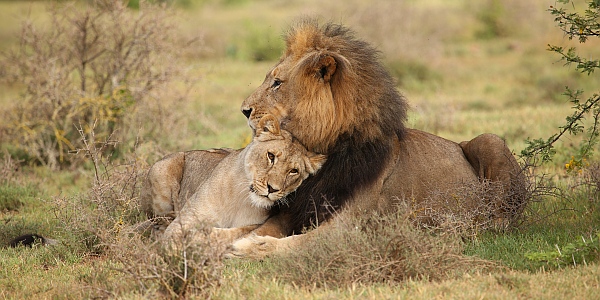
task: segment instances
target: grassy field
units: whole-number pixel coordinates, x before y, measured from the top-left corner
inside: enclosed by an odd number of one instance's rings
[[[118,178],[134,178],[162,156],[173,151],[219,147],[243,147],[252,135],[239,108],[242,101],[261,83],[267,70],[275,63],[284,46],[280,36],[293,19],[308,15],[343,23],[381,50],[381,56],[411,105],[408,125],[456,141],[468,140],[481,133],[492,132],[502,136],[516,154],[525,147],[525,138],[548,137],[562,124],[571,107],[563,93],[565,86],[585,90],[584,97],[598,91],[598,73],[587,76],[562,63],[557,55],[546,50],[548,44],[577,47],[583,57],[597,57],[600,42],[593,39],[582,45],[563,37],[547,10],[556,1],[465,1],[380,1],[376,6],[365,0],[348,0],[342,5],[320,1],[248,0],[175,0],[173,23],[177,27],[175,41],[196,40],[189,48],[179,44],[178,60],[190,83],[175,82],[175,86],[187,92],[184,101],[168,98],[153,103],[162,114],[141,117],[124,123],[128,126],[114,163],[101,166],[101,174],[110,174],[96,182],[92,160],[82,156],[72,164],[53,169],[33,161],[4,128],[12,125],[0,118],[0,298],[15,299],[38,298],[78,299],[95,297],[136,299],[160,296],[161,283],[141,284],[143,276],[127,268],[135,264],[160,265],[139,259],[123,258],[128,255],[147,256],[143,247],[128,247],[128,240],[118,235],[124,224],[144,218],[135,211],[136,187]],[[567,173],[564,167],[574,153],[578,138],[570,137],[558,145],[555,160],[538,168],[562,192],[557,197],[544,197],[529,207],[525,224],[511,232],[482,232],[442,250],[432,250],[436,262],[412,261],[415,266],[442,266],[420,276],[392,281],[356,282],[307,276],[301,272],[314,267],[298,259],[284,265],[285,257],[256,261],[219,261],[219,276],[201,276],[194,283],[204,287],[189,298],[242,299],[398,299],[508,299],[521,298],[564,299],[597,299],[600,286],[600,267],[597,262],[600,216],[597,192],[588,188],[590,170]],[[0,50],[4,53],[18,46],[21,23],[28,17],[42,29],[50,25],[45,1],[0,1]],[[592,245],[587,260],[556,265],[527,259],[527,253],[549,253],[581,240],[582,235]],[[0,101],[3,117],[16,107],[27,88],[23,81],[6,81],[8,71],[0,70]],[[5,248],[12,237],[31,232],[61,240],[60,245],[49,247]],[[444,253],[467,261],[472,270],[455,270],[434,254]],[[97,248],[90,225],[110,231],[99,235],[108,246]],[[102,200],[111,198],[111,214],[102,212]],[[576,0],[576,10],[583,10],[584,3]],[[180,266],[171,262],[172,269]]]

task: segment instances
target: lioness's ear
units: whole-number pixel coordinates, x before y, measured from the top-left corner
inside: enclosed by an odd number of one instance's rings
[[[310,152],[305,158],[306,169],[309,174],[315,174],[322,166],[325,162],[326,160],[326,156],[321,154],[317,154]]]
[[[323,79],[325,83],[327,83],[331,80],[331,76],[335,73],[337,66],[336,60],[335,60],[333,56],[326,54],[320,57],[316,68],[317,76],[322,79]]]
[[[258,125],[257,130],[256,136],[260,136],[261,134],[268,133],[278,136],[281,135],[279,122],[276,118],[276,117],[270,114],[263,116],[260,120]]]

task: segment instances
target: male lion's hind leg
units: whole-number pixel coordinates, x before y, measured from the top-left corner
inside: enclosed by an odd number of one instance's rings
[[[461,142],[460,145],[468,161],[473,167],[477,174],[481,182],[488,181],[494,183],[499,183],[503,196],[495,199],[500,199],[501,203],[493,203],[495,220],[498,225],[505,227],[511,224],[521,215],[528,198],[528,191],[526,185],[526,179],[522,169],[509,149],[504,141],[497,135],[487,133],[478,136],[470,141]]]

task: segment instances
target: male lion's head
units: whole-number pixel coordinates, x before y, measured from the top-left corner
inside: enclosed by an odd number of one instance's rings
[[[264,81],[242,104],[242,111],[249,120],[250,125],[254,130],[262,116],[269,114],[277,116],[284,128],[289,131],[310,150],[321,153],[329,153],[338,141],[352,137],[353,143],[369,143],[388,138],[392,135],[400,135],[404,129],[403,123],[406,117],[406,103],[396,90],[392,79],[378,61],[377,51],[366,43],[355,38],[350,30],[340,25],[328,24],[321,26],[314,20],[303,20],[289,30],[286,39],[287,48],[279,62],[268,72]]]

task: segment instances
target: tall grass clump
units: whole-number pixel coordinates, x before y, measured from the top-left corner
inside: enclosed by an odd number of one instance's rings
[[[397,283],[410,279],[419,280],[440,280],[471,272],[483,271],[498,267],[494,263],[476,258],[462,255],[462,248],[460,240],[456,235],[435,234],[417,227],[410,221],[410,213],[408,209],[400,209],[399,212],[386,215],[374,214],[350,217],[342,220],[337,218],[331,229],[314,232],[315,238],[292,253],[271,259],[259,275],[263,277],[276,277],[285,282],[290,282],[296,285],[310,287],[346,287],[354,284]]]
[[[165,296],[173,298],[195,295],[200,296],[207,295],[213,287],[219,285],[224,247],[210,242],[208,229],[200,226],[200,232],[205,233],[206,239],[201,242],[192,243],[191,238],[184,234],[180,240],[174,241],[175,248],[166,248],[160,243],[148,237],[151,229],[145,215],[140,211],[138,199],[148,168],[147,164],[135,153],[136,147],[117,161],[109,155],[104,155],[107,148],[113,147],[114,142],[110,136],[104,141],[94,135],[93,127],[90,135],[86,135],[83,129],[79,128],[83,149],[77,149],[78,155],[86,157],[92,166],[94,179],[88,194],[67,197],[54,197],[54,213],[64,227],[61,231],[61,239],[71,250],[84,256],[99,256],[106,257],[115,264],[111,269],[127,279],[115,282],[114,275],[108,276],[105,270],[87,279],[94,289],[98,291],[102,297],[116,297],[132,294],[148,297]],[[93,143],[86,138],[92,136]]]
[[[19,47],[5,53],[2,63],[7,81],[23,84],[23,91],[13,105],[1,112],[0,130],[4,133],[0,142],[16,145],[33,160],[54,169],[75,163],[78,156],[68,156],[69,151],[82,148],[76,126],[80,126],[87,135],[93,126],[96,138],[105,139],[110,135],[125,144],[132,143],[139,127],[143,127],[142,134],[151,135],[161,131],[172,112],[167,108],[171,103],[183,100],[185,94],[182,85],[189,79],[178,62],[178,53],[185,45],[177,42],[177,32],[173,13],[163,5],[152,5],[141,2],[139,10],[128,9],[123,1],[96,0],[87,2],[54,2],[48,6],[49,25],[38,26],[31,20],[24,21],[20,33]]]

